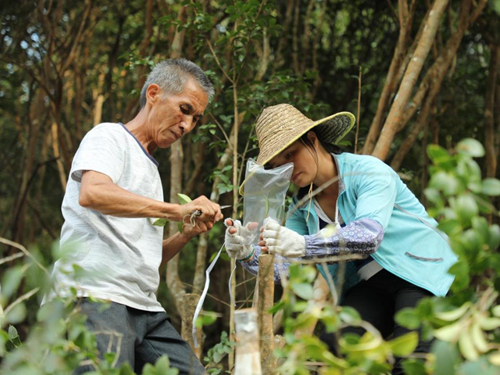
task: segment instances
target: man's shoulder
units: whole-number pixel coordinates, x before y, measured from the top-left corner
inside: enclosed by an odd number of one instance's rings
[[[87,132],[85,136],[92,134],[100,133],[101,134],[107,133],[112,134],[122,134],[122,130],[123,126],[119,123],[105,122],[96,125],[91,129]]]
[[[115,141],[120,143],[127,138],[127,134],[123,126],[119,123],[104,122],[106,123],[101,123],[95,126],[86,133],[82,140],[82,143],[91,141],[93,143],[98,142],[102,142]]]

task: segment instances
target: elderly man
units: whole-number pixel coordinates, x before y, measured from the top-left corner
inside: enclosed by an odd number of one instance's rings
[[[84,137],[74,158],[62,209],[65,221],[61,232],[61,246],[75,242],[80,250],[72,252],[68,258],[59,260],[54,267],[54,276],[59,294],[68,295],[72,285],[80,298],[80,308],[88,317],[86,325],[96,333],[98,349],[101,355],[108,351],[112,331],[122,335],[118,365],[127,362],[140,373],[144,363],[153,363],[162,355],[168,355],[172,366],[178,368],[182,374],[203,373],[204,369],[189,347],[172,326],[168,317],[155,295],[159,284],[159,267],[175,256],[193,236],[211,229],[222,216],[219,206],[202,196],[185,205],[164,202],[162,186],[158,170],[158,163],[151,154],[158,148],[167,148],[193,129],[201,117],[214,91],[211,82],[197,65],[184,59],[172,59],[158,64],[151,72],[141,92],[141,109],[137,116],[128,123],[103,123],[96,126]],[[173,221],[184,222],[183,231],[163,241],[163,228],[152,225],[158,217]],[[91,275],[75,281],[66,270],[75,263]],[[110,307],[102,311],[101,305],[89,301],[88,296],[110,301]],[[196,226],[190,224],[191,214],[198,209],[202,215],[195,216]],[[93,367],[81,367],[75,371],[82,374]],[[115,336],[112,351],[117,351]]]

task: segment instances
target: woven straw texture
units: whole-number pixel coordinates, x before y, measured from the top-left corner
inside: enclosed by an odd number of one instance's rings
[[[290,104],[281,104],[265,108],[257,120],[256,125],[256,134],[258,139],[260,151],[257,160],[258,164],[264,165],[308,131],[316,127],[315,130],[319,139],[326,143],[335,144],[341,140],[352,128],[355,122],[355,116],[348,112],[341,112],[316,121],[311,120]]]

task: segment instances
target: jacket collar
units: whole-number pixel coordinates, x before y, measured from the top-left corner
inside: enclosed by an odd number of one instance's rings
[[[344,165],[344,159],[343,154],[338,154],[331,153],[333,159],[338,173],[339,181],[338,179],[339,189],[339,197],[341,193],[345,191],[345,184],[342,177],[342,173]],[[309,205],[310,204],[306,203],[297,209],[304,211],[307,211]]]

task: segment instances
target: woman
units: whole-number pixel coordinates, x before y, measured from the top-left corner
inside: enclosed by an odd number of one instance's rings
[[[247,229],[238,222],[226,221],[226,225],[233,224],[226,230],[226,247],[229,255],[239,260],[242,265],[251,272],[257,272],[260,251],[278,254],[284,257],[283,262],[286,271],[288,258],[316,259],[347,252],[369,255],[364,259],[348,262],[346,268],[342,305],[354,307],[364,319],[378,328],[385,337],[393,333],[395,338],[409,331],[394,322],[394,315],[403,308],[414,307],[421,298],[432,295],[445,296],[454,278],[446,272],[456,259],[444,236],[436,229],[437,222],[429,216],[422,205],[391,168],[378,159],[370,156],[336,152],[335,144],[343,138],[354,124],[354,115],[342,112],[314,122],[287,103],[265,108],[257,121],[256,129],[260,150],[257,162],[271,168],[293,161],[294,167],[291,181],[301,189],[290,207],[291,211],[302,197],[329,181],[336,181],[311,198],[309,203],[295,209],[283,228],[274,220],[266,220],[258,247],[245,243]],[[335,280],[338,264],[330,264],[327,269]],[[420,342],[417,351],[426,352],[428,344]],[[323,337],[333,349],[333,335]],[[329,232],[324,228],[331,223],[339,230]],[[279,281],[279,271],[275,265],[275,280]],[[351,332],[364,333],[353,327]],[[325,276],[322,266],[318,269]]]

